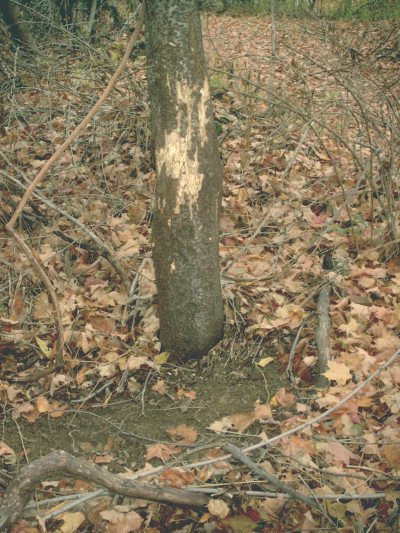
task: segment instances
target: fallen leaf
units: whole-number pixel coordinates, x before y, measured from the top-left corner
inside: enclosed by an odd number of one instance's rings
[[[182,488],[192,484],[195,482],[195,476],[194,472],[181,469],[177,468],[168,468],[162,472],[160,476],[160,480],[166,485],[177,488]]]
[[[35,337],[37,343],[43,355],[48,359],[52,358],[51,357],[51,348],[48,347],[46,342],[38,337]]]
[[[17,289],[14,294],[10,310],[9,319],[16,323],[20,322],[24,314],[24,303],[23,290]]]
[[[228,516],[230,511],[228,506],[223,500],[219,499],[211,499],[208,505],[208,509],[209,511],[212,515],[218,517],[216,518],[224,519]]]
[[[280,388],[272,399],[271,402],[272,406],[277,406],[279,405],[286,408],[293,407],[297,402],[297,397],[292,393],[287,392],[284,388]]]
[[[344,445],[339,442],[335,441],[329,441],[325,443],[325,447],[326,451],[330,454],[332,460],[336,463],[341,463],[345,465],[350,464],[350,459],[359,459],[359,457],[346,448]]]
[[[39,413],[45,413],[49,411],[50,409],[50,405],[48,400],[42,395],[41,395],[37,397],[36,402],[36,407]]]
[[[56,517],[64,521],[63,525],[59,529],[61,533],[73,533],[77,532],[80,527],[84,522],[86,520],[85,515],[81,512],[66,512]]]
[[[197,431],[193,428],[183,424],[173,428],[166,430],[167,433],[176,440],[179,439],[179,444],[193,444],[197,439]]]
[[[150,460],[154,458],[160,458],[163,462],[167,461],[170,457],[181,453],[181,448],[174,446],[169,445],[162,443],[158,443],[151,445],[147,448],[146,459]]]
[[[14,450],[7,445],[4,441],[0,441],[0,456],[11,455],[15,455],[15,454]]]
[[[400,448],[399,444],[387,444],[382,447],[381,451],[384,458],[387,462],[392,468],[399,468],[400,466]]]
[[[328,361],[328,366],[329,370],[328,370],[322,374],[328,379],[336,382],[341,385],[345,385],[348,381],[352,379],[352,376],[350,370],[347,366],[342,363],[334,361]]]
[[[162,352],[154,357],[154,361],[156,364],[161,366],[163,364],[168,361],[168,360],[170,356],[170,352]]]
[[[103,454],[101,455],[96,455],[94,458],[94,463],[97,464],[109,464],[114,459],[113,455],[107,454]]]
[[[224,432],[228,430],[232,430],[237,431],[241,433],[247,429],[250,425],[254,423],[256,419],[254,413],[245,413],[241,414],[237,414],[229,416],[223,417],[220,421],[216,421],[207,428],[218,433],[220,432]]]
[[[263,367],[262,368],[266,366],[273,361],[274,361],[274,358],[272,357],[267,357],[262,359],[256,364],[261,367]]]
[[[158,380],[151,388],[152,391],[156,392],[162,396],[165,395],[167,388],[165,382],[162,380]]]

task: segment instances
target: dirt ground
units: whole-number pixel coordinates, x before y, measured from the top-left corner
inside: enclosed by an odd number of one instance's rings
[[[32,424],[21,419],[14,421],[7,415],[3,421],[1,439],[14,449],[21,458],[26,454],[30,461],[40,457],[54,450],[64,450],[78,456],[100,454],[106,450],[115,457],[110,466],[113,471],[121,471],[121,465],[134,469],[142,467],[145,462],[146,444],[157,442],[172,442],[165,430],[183,424],[196,428],[199,435],[195,448],[207,445],[220,445],[223,441],[219,436],[207,429],[211,423],[226,416],[251,411],[256,400],[266,403],[284,381],[279,362],[275,361],[262,369],[256,365],[256,361],[270,354],[271,348],[253,345],[243,346],[225,339],[200,362],[195,361],[185,366],[166,365],[158,372],[145,373],[137,380],[141,382],[140,391],[128,398],[126,394],[120,394],[107,388],[85,402],[85,398],[69,398],[70,409],[60,418],[51,418],[45,413]],[[163,396],[151,390],[151,386],[160,379],[166,383],[168,392]],[[195,399],[183,398],[179,402],[175,392],[180,389],[194,393]],[[236,434],[236,438],[245,437],[247,442],[251,442],[251,432],[245,436]],[[66,390],[64,396],[60,393],[59,398],[68,401]],[[254,427],[254,438],[258,432]]]

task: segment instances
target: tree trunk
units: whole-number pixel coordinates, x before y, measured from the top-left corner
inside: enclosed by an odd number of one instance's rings
[[[91,7],[90,12],[87,29],[87,39],[90,39],[95,29],[95,25],[97,6],[97,0],[91,0]]]
[[[157,184],[153,226],[154,260],[158,298],[162,349],[186,358],[202,356],[221,339],[223,332],[223,306],[219,268],[219,217],[222,183],[222,172],[203,49],[200,20],[195,0],[146,0],[146,44],[152,132],[157,173]]]
[[[9,0],[2,0],[0,3],[0,10],[2,11],[4,20],[9,29],[12,38],[15,43],[29,50],[34,48],[32,37],[27,23],[21,17],[20,11],[18,6]]]

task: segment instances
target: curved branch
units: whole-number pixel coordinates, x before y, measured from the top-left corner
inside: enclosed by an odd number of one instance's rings
[[[0,511],[0,531],[5,531],[22,513],[37,483],[57,474],[67,475],[84,480],[103,487],[112,492],[125,496],[181,506],[192,507],[204,507],[209,503],[209,498],[206,494],[191,492],[174,488],[169,488],[149,485],[122,478],[103,469],[98,466],[77,458],[64,451],[55,451],[36,460],[24,467],[10,484],[3,499]]]
[[[54,308],[57,333],[56,367],[63,366],[64,359],[63,355],[64,345],[64,338],[60,307],[57,299],[56,294],[50,279],[40,264],[27,244],[19,234],[15,231],[15,225],[25,206],[31,197],[36,187],[54,163],[58,161],[63,153],[81,133],[89,122],[95,115],[112,90],[115,84],[125,67],[143,25],[144,19],[144,9],[142,5],[139,17],[138,23],[130,40],[120,64],[99,99],[86,116],[64,142],[47,161],[41,170],[35,177],[26,190],[17,207],[12,217],[5,226],[8,232],[11,234],[18,246],[26,256],[45,285]]]

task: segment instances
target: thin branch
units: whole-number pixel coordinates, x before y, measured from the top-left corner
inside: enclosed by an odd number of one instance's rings
[[[30,198],[34,190],[48,171],[60,158],[64,152],[80,135],[87,125],[94,117],[99,109],[111,92],[114,86],[124,69],[132,51],[134,45],[138,38],[142,28],[144,20],[144,10],[142,6],[137,25],[128,44],[120,64],[110,80],[103,93],[86,116],[78,125],[65,141],[47,161],[28,187],[21,200],[15,212],[6,226],[10,232]]]
[[[383,371],[392,365],[400,356],[400,348],[390,357],[388,361],[374,371],[367,379],[360,383],[350,392],[336,404],[319,415],[311,419],[307,420],[303,423],[291,429],[253,445],[252,445],[240,450],[245,453],[268,446],[318,423],[336,411],[352,398],[379,375]],[[186,465],[187,468],[196,468],[222,461],[226,461],[232,456],[228,454],[223,456]],[[152,471],[153,475],[156,472]]]
[[[319,384],[327,386],[330,382],[322,374],[328,370],[328,362],[330,358],[329,341],[330,322],[329,309],[331,287],[329,283],[322,287],[318,299],[317,309],[318,321],[318,325],[316,335],[316,345],[317,349],[319,373],[320,373],[319,380]]]
[[[283,483],[278,479],[260,467],[244,454],[239,448],[229,442],[224,448],[228,452],[236,459],[246,466],[255,474],[259,477],[268,481],[279,490],[284,492],[291,496],[292,498],[297,500],[320,511],[323,510],[317,501],[302,494],[291,487]]]
[[[293,362],[296,352],[297,346],[299,342],[301,334],[306,322],[307,321],[303,320],[300,325],[298,329],[289,354],[289,359],[286,372],[287,376],[290,380],[292,383],[295,380],[293,372]]]
[[[86,126],[95,115],[112,90],[120,75],[123,71],[142,28],[144,20],[144,9],[142,5],[139,17],[138,23],[130,40],[120,64],[99,99],[86,116],[64,142],[48,160],[27,188],[16,209],[13,215],[5,227],[12,236],[19,247],[29,260],[37,273],[42,280],[48,292],[49,296],[54,308],[57,334],[56,349],[56,367],[62,367],[64,360],[64,334],[60,308],[55,291],[49,277],[35,257],[33,253],[20,235],[15,231],[15,225],[25,206],[31,197],[36,187],[54,163],[58,161],[65,150],[70,146],[73,141],[77,139]]]
[[[124,268],[115,256],[114,251],[89,228],[69,213],[58,206],[48,199],[40,192],[36,191],[31,195],[34,197],[41,200],[42,203],[60,214],[82,230],[85,234],[93,240],[97,253],[106,259],[111,265],[120,277],[128,293],[130,285],[129,280]],[[21,188],[26,190],[28,188],[21,181],[1,170],[0,173],[1,174]],[[21,173],[25,177],[22,171],[14,166],[8,159],[2,151],[0,151],[0,156],[10,165]]]
[[[4,496],[0,513],[0,531],[4,531],[20,516],[37,484],[55,474],[67,475],[99,485],[115,493],[126,496],[180,506],[203,507],[207,505],[209,499],[206,495],[173,488],[154,486],[124,479],[97,466],[77,458],[64,451],[54,451],[24,467],[10,484]]]

